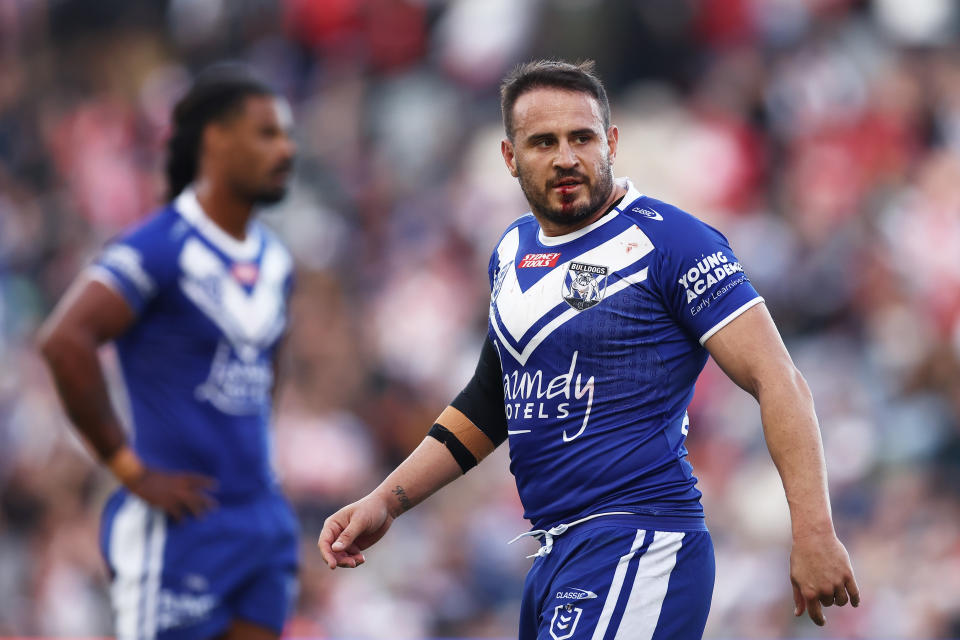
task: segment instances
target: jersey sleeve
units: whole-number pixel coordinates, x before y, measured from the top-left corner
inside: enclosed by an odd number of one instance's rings
[[[664,250],[660,253],[656,275],[665,304],[672,316],[702,345],[713,335],[749,308],[764,301],[749,280],[726,238],[720,232],[685,212],[678,210],[669,234],[663,243]]]
[[[165,234],[157,234],[153,232],[154,226],[149,224],[121,236],[107,245],[89,268],[89,275],[114,290],[124,298],[138,316],[151,300],[156,296],[159,289],[172,273],[171,256],[169,242],[164,242]]]

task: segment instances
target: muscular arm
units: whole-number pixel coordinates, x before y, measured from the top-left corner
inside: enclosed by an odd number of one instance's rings
[[[150,504],[163,510],[175,520],[188,513],[199,515],[214,506],[214,500],[205,492],[215,485],[212,479],[193,473],[166,473],[146,468],[127,443],[126,437],[111,403],[97,351],[100,345],[120,335],[135,322],[135,314],[122,296],[100,282],[82,276],[71,287],[40,330],[39,348],[48,365],[67,415],[101,460],[128,489]]]
[[[859,595],[847,554],[834,532],[827,486],[827,479],[819,428],[810,391],[803,377],[793,363],[765,306],[761,303],[751,308],[706,341],[705,346],[718,364],[735,383],[758,399],[767,446],[781,477],[790,511],[794,545],[791,561],[791,578],[793,582],[798,616],[806,607],[815,623],[822,625],[824,621],[820,605],[846,604],[848,592],[854,607],[859,603]]]
[[[134,320],[134,313],[122,297],[100,282],[82,276],[70,288],[41,328],[38,342],[40,350],[51,372],[57,391],[69,418],[103,462],[107,463],[126,443],[126,438],[109,398],[106,383],[97,352],[99,346],[120,335],[130,327]]]

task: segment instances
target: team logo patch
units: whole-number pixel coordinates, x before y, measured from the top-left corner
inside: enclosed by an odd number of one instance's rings
[[[581,607],[573,607],[569,605],[557,605],[550,626],[550,634],[554,640],[565,640],[571,637],[574,633],[582,613]]]
[[[589,308],[599,303],[603,298],[605,292],[609,270],[607,266],[598,266],[575,262],[571,262],[563,280],[562,293],[564,300],[571,306],[579,311]]]
[[[518,268],[526,268],[549,267],[551,268],[555,266],[561,254],[559,253],[534,253],[525,255],[518,264]]]

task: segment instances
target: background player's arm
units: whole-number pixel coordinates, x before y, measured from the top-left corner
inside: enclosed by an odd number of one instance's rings
[[[212,505],[211,498],[202,492],[212,484],[208,478],[191,474],[165,474],[147,469],[128,445],[126,437],[111,403],[98,354],[99,346],[119,336],[134,324],[135,314],[123,297],[102,283],[84,276],[73,284],[41,328],[38,342],[40,350],[50,369],[59,396],[69,418],[100,459],[130,490],[174,517],[180,517],[186,510],[198,514]]]
[[[104,463],[109,463],[126,445],[126,437],[109,399],[107,387],[97,352],[98,347],[125,332],[134,322],[134,313],[122,298],[103,284],[83,276],[72,285],[40,330],[39,347],[50,369],[59,395],[69,418]],[[139,472],[135,469],[124,469],[128,476],[120,480],[129,480]]]
[[[819,625],[825,624],[821,605],[845,605],[849,599],[855,607],[859,604],[859,593],[848,555],[836,536],[832,520],[822,446],[811,393],[803,377],[794,365],[764,304],[758,304],[745,312],[706,341],[705,346],[718,364],[734,382],[758,399],[767,447],[781,477],[790,511],[793,536],[791,572],[797,616],[807,610],[812,620]]]
[[[326,520],[318,542],[323,557],[331,569],[338,567],[356,567],[364,561],[362,551],[377,542],[388,530],[394,519],[464,473],[492,452],[506,437],[506,420],[503,409],[503,388],[500,381],[501,367],[495,347],[489,340],[485,341],[474,377],[457,397],[440,415],[427,437],[375,490],[361,500],[341,509]]]

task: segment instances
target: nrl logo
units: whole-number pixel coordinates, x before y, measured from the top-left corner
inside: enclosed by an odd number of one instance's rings
[[[603,298],[605,292],[609,270],[607,266],[598,266],[575,262],[570,262],[564,278],[562,288],[562,294],[565,301],[572,307],[580,311],[587,309],[599,303]]]
[[[571,637],[574,633],[582,613],[582,609],[578,607],[571,607],[568,605],[556,605],[549,631],[554,640],[565,640]]]

